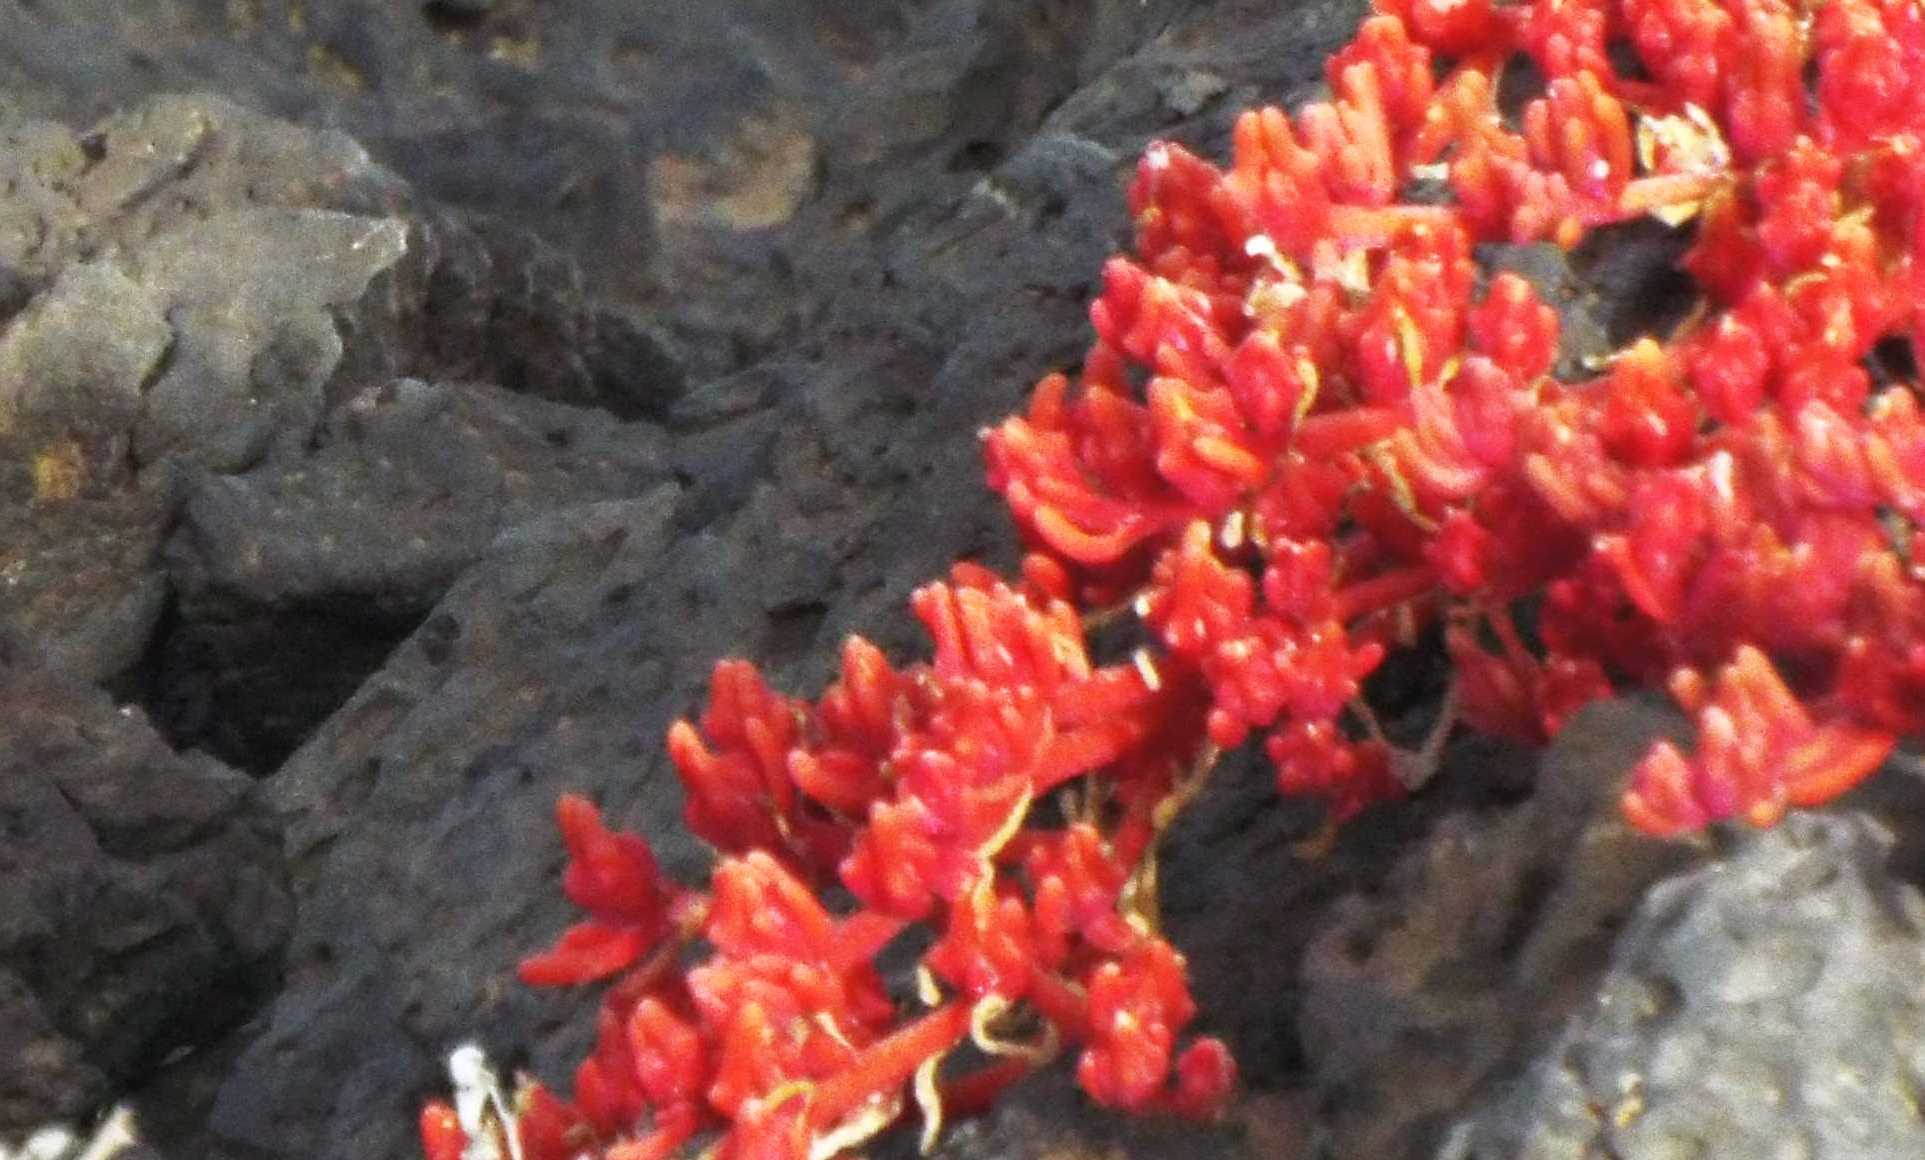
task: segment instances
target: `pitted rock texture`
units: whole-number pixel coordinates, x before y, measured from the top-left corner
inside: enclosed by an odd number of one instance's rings
[[[177,742],[203,745],[263,774],[275,768],[426,615],[439,595],[484,555],[497,536],[547,512],[641,495],[672,476],[668,441],[649,425],[608,423],[595,412],[519,395],[485,384],[451,385],[401,378],[366,390],[331,413],[303,458],[238,475],[196,473],[163,556],[181,619],[157,648],[148,680],[167,694],[159,711]],[[304,641],[340,659],[333,678],[317,670]]]
[[[0,1053],[0,1134],[10,1135],[47,1119],[80,1117],[156,1067],[166,1056],[208,1044],[243,1022],[274,986],[293,913],[275,828],[250,793],[250,780],[210,759],[175,755],[137,713],[118,709],[99,691],[49,672],[6,668],[0,674],[0,869]]]
[[[645,326],[587,298],[571,261],[501,222],[469,223],[416,204],[406,187],[345,136],[289,126],[220,99],[164,98],[81,132],[34,120],[0,122],[0,266],[18,293],[0,340],[0,572],[7,586],[0,629],[54,667],[139,698],[179,745],[201,745],[256,773],[271,769],[384,655],[499,529],[546,496],[563,503],[648,487],[671,471],[660,434],[593,418],[664,409],[681,392],[681,373]],[[328,623],[343,627],[341,656],[277,673],[291,655],[271,643],[277,633],[317,641]],[[411,373],[489,382],[444,408],[450,389],[398,378]],[[282,578],[258,585],[235,573],[250,569]],[[203,559],[220,560],[230,575],[209,577]],[[607,476],[574,488],[576,471]]]
[[[671,664],[699,664],[699,658],[662,649],[674,622],[701,606],[682,603],[683,587],[702,578],[670,550],[678,492],[671,485],[634,500],[585,504],[526,523],[502,537],[371,680],[268,783],[271,800],[288,825],[286,849],[300,911],[288,959],[288,982],[222,1085],[211,1122],[222,1143],[298,1156],[401,1155],[408,1143],[407,1105],[438,1079],[444,1052],[467,1037],[534,1050],[536,1062],[552,1074],[583,1047],[575,997],[532,991],[513,982],[512,964],[528,936],[564,923],[566,908],[534,886],[559,872],[561,852],[551,840],[553,796],[570,787],[584,788],[650,832],[672,832],[676,800],[649,776],[649,705],[661,696]],[[686,840],[671,866],[698,873],[702,859]]]
[[[1319,1156],[1420,1157],[1430,1153],[1450,1115],[1527,1060],[1590,995],[1589,985],[1603,972],[1615,936],[1650,884],[1696,859],[1689,846],[1653,842],[1628,830],[1616,808],[1623,775],[1652,739],[1678,727],[1674,717],[1631,703],[1588,707],[1556,739],[1537,767],[1530,797],[1514,809],[1453,811],[1399,857],[1380,883],[1330,905],[1303,959],[1303,1003],[1296,1022],[1319,1116]],[[1491,770],[1460,767],[1463,776],[1489,776]]]
[[[1454,1128],[1438,1160],[1554,1160],[1587,1156],[1740,1158],[1781,1157],[1833,1160],[1910,1157],[1925,1151],[1925,1123],[1918,1114],[1925,1050],[1919,979],[1925,976],[1925,895],[1890,873],[1891,836],[1864,814],[1794,816],[1775,831],[1744,837],[1728,858],[1656,886],[1618,942],[1609,974],[1570,1026],[1509,1092]]]

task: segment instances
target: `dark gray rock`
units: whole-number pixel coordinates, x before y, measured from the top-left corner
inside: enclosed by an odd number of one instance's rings
[[[56,471],[81,460],[77,444],[64,442],[40,453],[39,462],[14,460],[0,469],[0,569],[8,592],[0,604],[0,639],[10,639],[18,652],[40,664],[84,678],[102,678],[128,670],[138,662],[163,614],[169,588],[159,561],[162,538],[179,502],[173,479],[161,475],[144,484],[120,483],[117,488],[50,502],[10,501],[33,494],[38,465],[50,462]],[[0,449],[10,445],[0,436]]]
[[[298,471],[318,441],[338,439],[326,416],[410,372],[481,377],[516,390],[633,415],[664,407],[680,388],[678,371],[644,325],[586,298],[572,264],[504,224],[471,224],[411,207],[408,190],[343,135],[298,129],[213,98],[164,98],[79,134],[44,122],[0,121],[0,261],[24,297],[0,334],[0,520],[11,600],[0,605],[0,625],[34,644],[48,662],[97,680],[126,673],[141,656],[163,612],[167,584],[154,547],[188,492],[174,476],[179,464],[198,465],[202,482],[258,464],[274,450],[277,471]],[[443,556],[471,560],[478,546],[471,526],[454,533]],[[446,568],[413,601],[425,608],[450,578]],[[556,419],[547,434],[569,439],[570,423]]]
[[[152,245],[161,266],[149,291],[162,295],[185,293],[198,303],[231,299],[231,281],[258,276],[249,266],[201,267],[202,280],[189,284],[167,280],[169,252],[176,255],[170,267],[187,274],[178,232],[195,227],[213,228],[224,245],[250,245],[264,264],[287,259],[274,245],[318,246],[317,255],[332,252],[324,236],[243,240],[228,226],[208,225],[229,214],[268,208],[329,211],[379,219],[405,207],[406,187],[370,159],[365,150],[341,133],[295,128],[216,97],[168,96],[105,118],[83,132],[54,122],[11,118],[0,123],[0,172],[6,176],[3,218],[13,226],[0,234],[0,261],[40,289],[64,273],[70,265],[96,257],[130,257]],[[299,293],[282,274],[279,293]]]
[[[78,1116],[173,1053],[211,1041],[243,1021],[272,987],[292,915],[275,831],[249,797],[249,780],[209,759],[177,757],[136,712],[121,710],[96,690],[50,672],[0,668],[0,882],[0,1059],[0,1131],[13,1133],[53,1118]]]
[[[1675,726],[1675,719],[1631,703],[1605,703],[1581,712],[1546,753],[1530,798],[1515,810],[1452,813],[1403,856],[1376,890],[1344,897],[1329,909],[1303,964],[1303,1000],[1297,1023],[1321,1130],[1314,1156],[1428,1157],[1453,1112],[1528,1060],[1590,994],[1591,983],[1604,971],[1616,935],[1650,885],[1696,857],[1688,845],[1655,842],[1629,831],[1616,810],[1623,777],[1652,738]]]
[[[412,1129],[407,1108],[439,1077],[441,1055],[465,1037],[531,1049],[538,1064],[559,1076],[586,1029],[565,1017],[583,997],[536,994],[513,982],[512,964],[563,926],[567,909],[550,888],[562,854],[552,835],[552,799],[568,787],[594,793],[618,819],[662,836],[674,831],[675,794],[664,785],[658,738],[676,704],[663,696],[672,666],[699,666],[690,627],[711,621],[718,639],[744,619],[704,592],[727,576],[701,548],[671,551],[677,491],[666,487],[642,499],[585,504],[534,520],[503,536],[394,656],[269,783],[273,803],[289,824],[287,850],[300,910],[283,988],[220,1091],[211,1123],[226,1143],[310,1157],[405,1154]],[[686,837],[661,843],[670,866],[698,877],[703,859]]]
[[[1613,953],[1611,967],[1557,1041],[1508,1092],[1455,1126],[1439,1160],[1700,1157],[1706,1160],[1790,1156],[1820,1160],[1917,1156],[1925,1147],[1925,1125],[1917,1114],[1925,1041],[1918,982],[1925,973],[1925,896],[1889,873],[1890,834],[1860,813],[1794,816],[1776,830],[1744,837],[1727,857],[1653,888]]]
[[[0,1091],[0,1130],[11,1135],[39,1125],[47,1118],[82,1113],[108,1097],[112,1085],[104,1072],[88,1060],[84,1046],[58,1028],[33,986],[13,970],[0,970],[0,1048],[11,1063]]]
[[[495,8],[497,0],[432,0],[424,7],[431,11],[438,9],[445,17],[470,18],[484,16]]]
[[[360,393],[335,411],[301,460],[240,475],[205,476],[190,491],[168,563],[187,607],[216,616],[230,605],[255,606],[350,597],[420,612],[505,531],[556,507],[637,496],[668,477],[666,439],[653,427],[610,423],[596,413],[517,395],[483,384],[450,386],[403,378]]]
[[[38,122],[0,122],[8,148],[0,151],[0,221],[0,263],[44,296],[0,346],[0,415],[98,427],[135,425],[142,464],[176,453],[220,471],[247,467],[277,441],[296,453],[325,410],[360,390],[404,374],[484,378],[531,393],[636,413],[678,389],[678,372],[643,324],[585,298],[575,266],[526,235],[499,223],[475,225],[415,207],[412,193],[342,134],[297,129],[214,97],[165,97],[77,134]],[[55,360],[40,352],[79,347],[80,360]]]
[[[664,437],[648,425],[614,423],[603,413],[555,404],[483,385],[443,386],[405,378],[362,393],[335,410],[306,456],[239,475],[198,475],[165,553],[179,619],[154,652],[148,699],[176,742],[203,745],[254,772],[269,772],[352,692],[500,533],[550,510],[642,495],[671,474]]]
[[[940,1160],[1018,1160],[1030,1157],[1056,1157],[1066,1160],[1146,1160],[1181,1156],[1196,1160],[1252,1160],[1284,1154],[1275,1150],[1281,1137],[1239,1115],[1221,1124],[1202,1126],[1170,1118],[1124,1117],[1094,1108],[1063,1068],[1057,1068],[1008,1093],[987,1115],[948,1125],[933,1155]],[[885,1141],[877,1153],[882,1160],[906,1159],[918,1153],[916,1133],[902,1131]]]

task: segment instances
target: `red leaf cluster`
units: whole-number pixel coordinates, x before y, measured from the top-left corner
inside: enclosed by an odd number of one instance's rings
[[[1210,1115],[1230,1091],[1235,1071],[1220,1043],[1179,1040],[1193,1013],[1182,957],[1157,933],[1145,891],[1157,837],[1188,776],[1207,692],[1154,686],[1138,664],[1093,664],[1075,610],[1039,591],[1023,593],[976,566],[959,565],[949,581],[921,588],[912,602],[935,644],[930,662],[897,671],[866,641],[849,641],[840,678],[813,704],[775,694],[746,662],[720,663],[702,720],[673,727],[668,747],[685,785],[688,823],[723,855],[705,892],[668,882],[640,837],[611,832],[584,798],[564,797],[557,812],[570,857],[564,891],[587,914],[548,951],[523,961],[522,979],[543,986],[614,980],[603,1001],[596,1046],[577,1072],[572,1102],[528,1085],[512,1132],[529,1160],[663,1157],[711,1135],[721,1157],[802,1157],[863,1139],[900,1118],[910,1080],[932,1124],[946,1107],[972,1108],[1049,1056],[1046,1039],[1081,1045],[1078,1073],[1089,1092],[1118,1107]],[[938,930],[921,961],[921,1011],[902,1011],[885,990],[873,960],[913,921]],[[1037,800],[1100,770],[1110,779],[1107,798],[1062,803],[1070,818],[1054,827],[1031,823]],[[969,1039],[984,1062],[938,1071],[943,1058]],[[449,1140],[447,1109],[433,1109],[423,1128],[432,1140]],[[854,903],[833,912],[821,895],[834,882]]]
[[[1925,10],[1899,0],[1836,0],[1811,10],[1787,0],[1388,0],[1326,67],[1331,98],[1302,109],[1245,112],[1226,168],[1164,143],[1146,152],[1130,191],[1137,253],[1112,261],[1091,315],[1097,337],[1076,383],[1055,375],[988,437],[989,474],[1028,540],[1085,603],[1133,600],[1167,677],[1209,689],[1208,739],[1227,747],[1262,729],[1285,791],[1321,793],[1346,814],[1407,784],[1357,700],[1362,681],[1425,623],[1441,621],[1457,673],[1458,711],[1474,727],[1543,740],[1585,702],[1631,684],[1732,690],[1683,702],[1711,720],[1730,697],[1783,726],[1745,729],[1746,757],[1653,753],[1626,801],[1629,818],[1664,834],[1732,816],[1766,821],[1788,805],[1836,794],[1874,768],[1895,737],[1925,724],[1925,703],[1909,696],[1919,663],[1920,575],[1911,542],[1925,479],[1917,386],[1879,365],[1917,325],[1924,123]],[[1703,290],[1701,305],[1669,334],[1641,337],[1589,379],[1557,379],[1558,317],[1525,279],[1499,272],[1480,288],[1471,249],[1482,242],[1575,244],[1593,230],[1653,213],[1697,231],[1682,264]],[[1496,103],[1500,73],[1527,58],[1545,84],[1513,120]]]
[[[973,1108],[1067,1042],[1084,1090],[1114,1107],[1210,1114],[1234,1085],[1226,1050],[1183,1034],[1194,1013],[1181,957],[1156,930],[1154,861],[1158,839],[1220,751],[1261,733],[1283,792],[1322,796],[1338,820],[1421,783],[1436,755],[1393,748],[1368,709],[1365,683],[1387,655],[1439,627],[1457,676],[1444,721],[1542,741],[1588,701],[1631,686],[1666,686],[1701,725],[1696,753],[1661,744],[1632,772],[1626,819],[1661,836],[1731,817],[1762,825],[1846,791],[1925,722],[1925,427],[1909,354],[1925,298],[1925,11],[1913,0],[1378,0],[1376,14],[1327,62],[1328,100],[1243,114],[1225,167],[1165,142],[1147,148],[1128,192],[1137,244],[1106,266],[1080,371],[1044,378],[1024,411],[984,433],[987,471],[1030,549],[1017,584],[967,564],[913,598],[934,655],[903,670],[852,638],[838,679],[814,702],[774,692],[747,661],[718,664],[705,713],[669,732],[691,828],[722,855],[707,891],[667,882],[640,838],[608,831],[586,801],[564,798],[565,892],[587,915],[521,972],[538,985],[614,979],[570,1102],[527,1085],[512,1112],[484,1126],[436,1104],[422,1118],[433,1160],[511,1138],[531,1160],[663,1158],[698,1140],[722,1157],[829,1156],[897,1120],[911,1091],[927,1117]],[[1646,214],[1695,231],[1682,263],[1703,298],[1669,333],[1643,336],[1586,376],[1558,377],[1559,316],[1521,276],[1480,272],[1475,247],[1488,242],[1572,244]],[[887,992],[874,959],[913,923],[926,927],[915,1004]],[[1138,637],[1128,662],[1093,661],[1084,626],[1124,618]],[[1496,99],[1505,71],[1527,60],[1544,85],[1513,117]]]

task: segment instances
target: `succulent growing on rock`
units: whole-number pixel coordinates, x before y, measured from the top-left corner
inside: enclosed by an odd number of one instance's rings
[[[641,838],[610,832],[585,800],[562,801],[568,894],[589,916],[522,969],[536,985],[613,980],[571,1101],[531,1084],[512,1097],[427,1110],[423,1131],[432,1160],[518,1153],[532,1160],[660,1158],[702,1140],[726,1157],[834,1156],[919,1106],[930,1132],[1068,1046],[1087,1093],[1124,1110],[1211,1115],[1232,1091],[1235,1070],[1222,1044],[1183,1033],[1194,1012],[1181,955],[1158,932],[1154,868],[1159,837],[1221,752],[1261,735],[1283,791],[1326,798],[1336,820],[1420,785],[1436,756],[1390,745],[1364,700],[1363,681],[1426,625],[1440,625],[1456,678],[1437,737],[1454,724],[1543,741],[1585,702],[1631,686],[1666,686],[1700,724],[1696,753],[1660,744],[1630,773],[1626,819],[1659,836],[1734,817],[1760,825],[1848,790],[1925,722],[1925,579],[1913,529],[1925,515],[1925,422],[1909,372],[1882,373],[1874,348],[1913,341],[1925,290],[1925,11],[1910,0],[1381,0],[1354,39],[1327,61],[1327,100],[1242,115],[1227,168],[1165,142],[1148,147],[1129,191],[1137,244],[1106,267],[1081,370],[1043,378],[1024,412],[983,433],[988,472],[1031,551],[1013,581],[966,563],[913,597],[934,656],[901,670],[860,638],[845,646],[840,677],[814,702],[774,692],[747,661],[718,665],[707,711],[669,734],[692,828],[722,856],[706,892],[666,881]],[[1521,276],[1481,276],[1472,247],[1485,242],[1576,244],[1593,231],[1649,215],[1696,229],[1682,263],[1703,297],[1669,333],[1640,337],[1584,382],[1555,378],[1560,319]],[[924,928],[913,1001],[890,995],[874,959],[913,925]],[[1085,625],[1134,617],[1141,648],[1117,664],[1092,659]],[[1544,81],[1514,117],[1498,101],[1500,80],[1523,61]]]

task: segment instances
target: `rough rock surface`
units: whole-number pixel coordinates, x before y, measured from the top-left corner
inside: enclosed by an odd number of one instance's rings
[[[1329,908],[1303,962],[1304,994],[1298,1024],[1314,1090],[1321,1101],[1321,1144],[1331,1156],[1423,1156],[1434,1146],[1441,1126],[1478,1091],[1513,1069],[1587,1000],[1618,933],[1650,884],[1695,859],[1689,846],[1651,842],[1628,830],[1616,808],[1622,773],[1676,719],[1629,703],[1588,708],[1565,729],[1545,755],[1528,800],[1513,809],[1456,812],[1446,817],[1369,892],[1348,895]]]
[[[135,711],[117,708],[105,694],[69,677],[14,667],[0,676],[0,882],[0,1061],[0,1124],[9,1128],[89,1111],[149,1074],[171,1054],[205,1046],[242,1022],[275,984],[293,912],[275,829],[250,794],[249,778],[201,755],[177,756]]]
[[[1919,1102],[1925,1055],[1919,979],[1925,976],[1925,895],[1890,874],[1891,834],[1861,812],[1793,817],[1777,830],[1745,838],[1731,857],[1653,888],[1619,941],[1609,973],[1577,1019],[1507,1093],[1454,1128],[1438,1160],[1552,1160],[1587,1156],[1740,1158],[1771,1157],[1910,1157],[1925,1149]]]
[[[349,398],[329,416],[300,459],[238,475],[196,474],[164,554],[182,622],[158,651],[152,683],[168,691],[167,724],[177,740],[228,753],[259,773],[274,769],[428,611],[434,599],[480,558],[498,535],[548,511],[638,495],[672,475],[667,441],[660,430],[641,424],[611,424],[597,412],[509,393],[489,384],[450,385],[398,378]],[[288,647],[303,641],[335,654],[338,680],[318,680],[312,652]]]
[[[484,379],[530,394],[632,414],[665,404],[680,387],[678,373],[646,329],[589,303],[565,258],[499,224],[475,227],[411,206],[405,187],[345,136],[290,127],[220,100],[165,98],[79,133],[44,122],[0,122],[0,267],[20,294],[0,343],[0,563],[9,585],[0,624],[67,672],[107,680],[133,669],[166,611],[172,583],[158,555],[163,531],[208,480],[243,472],[300,473],[324,431],[323,418],[408,374]],[[525,373],[526,361],[548,349],[569,352],[539,374]],[[266,763],[245,752],[222,755],[255,767]],[[290,535],[311,540],[324,531],[310,524]],[[249,612],[229,606],[225,619],[245,619]],[[201,542],[215,552],[249,547]]]
[[[1102,260],[1127,234],[1121,184],[1145,140],[1168,135],[1220,155],[1239,107],[1308,94],[1362,0],[948,0],[800,5],[659,1],[0,0],[0,1137],[129,1095],[160,1155],[199,1160],[402,1160],[446,1049],[470,1036],[559,1082],[589,1033],[587,996],[526,991],[511,966],[566,922],[550,808],[558,790],[583,789],[657,842],[676,873],[701,874],[659,743],[666,722],[696,706],[715,657],[753,655],[792,690],[818,684],[848,630],[906,656],[919,647],[903,598],[958,557],[1010,561],[1008,522],[981,485],[975,430],[1010,410],[1037,376],[1079,357]],[[1606,706],[1539,764],[1528,754],[1467,741],[1417,801],[1365,815],[1319,852],[1313,811],[1277,805],[1260,764],[1232,759],[1168,840],[1163,909],[1191,958],[1205,1026],[1235,1044],[1251,1089],[1225,1125],[1136,1124],[1091,1111],[1055,1072],[945,1140],[949,1156],[1431,1156],[1456,1118],[1518,1077],[1592,997],[1618,928],[1652,880],[1708,851],[1631,841],[1607,810],[1611,789],[1654,720],[1640,707]],[[1661,268],[1677,237],[1632,229],[1575,255],[1492,247],[1486,260],[1526,271],[1566,310],[1568,367],[1665,317]],[[1419,726],[1437,686],[1420,665],[1402,675]],[[1907,943],[1866,940],[1864,969],[1898,970]]]

